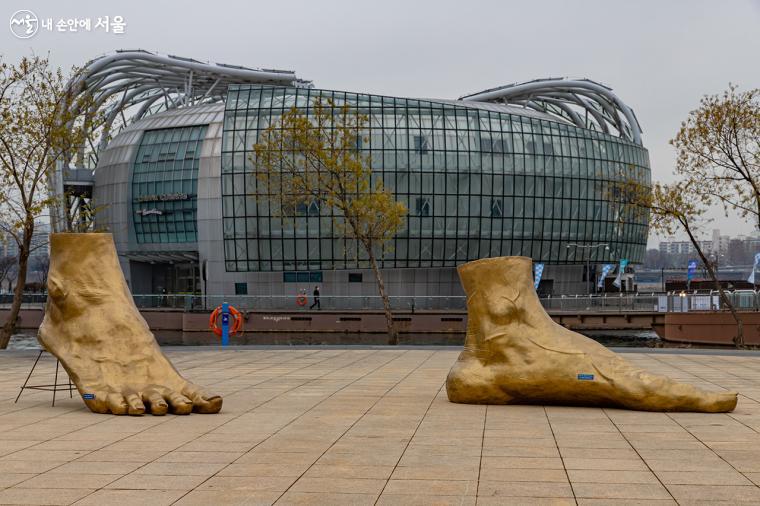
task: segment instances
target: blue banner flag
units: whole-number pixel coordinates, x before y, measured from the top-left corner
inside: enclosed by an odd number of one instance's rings
[[[697,266],[697,261],[695,260],[691,260],[688,262],[687,277],[687,285],[691,280],[694,276],[696,272]]]
[[[754,261],[752,271],[747,281],[752,284],[756,284],[755,277],[756,270],[757,270],[760,265],[760,253],[757,253],[754,258]]]
[[[620,259],[619,264],[619,268],[618,273],[614,281],[613,280],[613,285],[618,288],[622,288],[622,274],[624,273],[625,269],[629,262],[628,259]]]
[[[604,281],[608,274],[614,269],[615,265],[613,264],[604,264],[602,268],[602,272],[597,285],[600,289],[604,286]]]
[[[542,263],[538,263],[534,265],[534,289],[537,290],[539,286],[544,268],[544,264]]]

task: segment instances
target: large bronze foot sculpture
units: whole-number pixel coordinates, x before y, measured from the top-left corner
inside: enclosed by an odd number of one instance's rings
[[[468,326],[464,350],[448,375],[446,387],[450,401],[460,403],[495,404],[557,404],[587,406],[606,406],[653,411],[729,412],[735,408],[738,394],[727,392],[710,392],[638,369],[598,343],[553,322],[543,309],[533,287],[531,259],[524,257],[502,257],[474,261],[461,266],[459,273],[467,298]]]
[[[162,415],[169,411],[178,414],[219,412],[222,406],[222,397],[204,393],[199,387],[185,380],[162,353],[146,323],[135,306],[121,271],[111,234],[52,234],[50,241],[50,265],[48,281],[48,299],[45,316],[38,335],[41,345],[60,360],[90,410],[99,413],[141,415],[148,410],[155,415]]]

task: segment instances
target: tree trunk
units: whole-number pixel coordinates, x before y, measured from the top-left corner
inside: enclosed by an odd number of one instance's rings
[[[384,282],[377,263],[374,253],[370,247],[365,247],[367,250],[375,277],[377,282],[379,291],[382,299],[386,319],[388,334],[388,345],[398,345],[398,335],[393,320],[389,298],[385,290]]]
[[[688,224],[685,229],[695,249],[696,250],[716,288],[719,292],[719,297],[721,301],[730,311],[737,325],[737,333],[733,340],[736,347],[740,348],[744,347],[743,322],[736,310],[723,289],[711,264],[702,251],[698,243],[692,234]]]
[[[0,332],[0,349],[6,349],[12,335],[16,327],[18,317],[21,307],[24,289],[26,282],[29,253],[34,226],[27,224],[24,229],[24,234],[19,249],[17,282],[14,291],[14,295],[9,314],[7,319]]]

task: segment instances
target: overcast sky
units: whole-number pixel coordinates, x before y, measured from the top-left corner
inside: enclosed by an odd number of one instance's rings
[[[28,53],[49,54],[55,64],[68,67],[116,49],[143,49],[216,62],[292,70],[301,78],[313,80],[317,87],[411,97],[452,98],[498,85],[544,77],[586,77],[609,85],[635,111],[644,131],[644,145],[649,149],[654,179],[672,180],[674,153],[668,143],[689,111],[696,107],[702,95],[722,92],[731,81],[744,89],[760,86],[760,0],[720,0],[552,1],[548,0],[486,1],[341,0],[237,1],[118,1],[3,0],[0,11],[0,55],[11,62]],[[20,9],[30,9],[41,19],[91,18],[93,25],[89,32],[63,33],[42,28],[33,38],[23,40],[13,37],[8,27],[11,14]],[[705,229],[719,228],[731,236],[751,231],[751,225],[714,211],[715,222]],[[98,16],[122,16],[127,24],[123,35],[93,29]]]

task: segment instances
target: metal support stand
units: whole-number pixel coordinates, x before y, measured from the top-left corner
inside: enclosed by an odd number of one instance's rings
[[[59,360],[56,358],[56,362],[54,384],[32,385],[28,385],[28,383],[39,361],[45,350],[40,350],[26,379],[21,387],[18,395],[14,402],[17,403],[21,396],[24,390],[28,389],[32,390],[53,391],[52,407],[55,407],[56,392],[68,390],[71,398],[73,398],[73,386],[69,377],[68,382],[68,387],[64,384],[59,385],[58,382]]]

